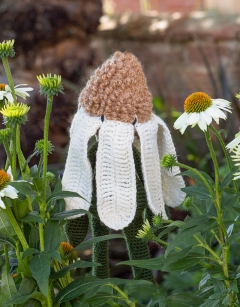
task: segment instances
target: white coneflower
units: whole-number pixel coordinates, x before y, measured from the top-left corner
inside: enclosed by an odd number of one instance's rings
[[[9,85],[4,84],[0,84],[0,100],[2,100],[5,98],[9,101],[7,102],[13,103],[14,101],[14,99],[10,88]],[[25,86],[28,84],[19,84],[14,87],[14,91],[16,95],[25,99],[30,96],[28,93],[28,92],[33,90],[33,88],[29,87],[19,87],[21,86]]]
[[[4,197],[9,197],[13,199],[15,199],[18,197],[17,193],[18,193],[16,189],[8,184],[9,182],[13,180],[12,172],[10,166],[7,172],[0,170],[0,206],[1,208],[6,209],[5,205],[2,199],[1,198]]]
[[[218,125],[219,123],[219,118],[226,119],[227,117],[223,111],[231,112],[230,108],[231,103],[226,100],[222,99],[213,99],[208,95],[202,92],[195,92],[187,97],[184,103],[184,113],[175,121],[174,126],[175,129],[179,129],[182,135],[186,129],[189,125],[193,127],[197,124],[202,131],[206,131],[208,126],[210,125],[213,118]]]

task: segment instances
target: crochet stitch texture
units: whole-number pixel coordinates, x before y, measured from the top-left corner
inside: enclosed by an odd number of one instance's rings
[[[160,167],[160,158],[166,154],[177,154],[169,130],[164,122],[152,112],[151,95],[148,90],[145,78],[140,64],[136,57],[130,53],[117,52],[98,69],[97,69],[79,96],[79,108],[73,119],[70,131],[70,145],[64,173],[62,181],[63,189],[79,193],[85,199],[77,198],[66,198],[66,210],[77,209],[89,209],[92,199],[93,188],[92,183],[92,168],[87,155],[89,139],[94,135],[98,135],[98,145],[96,167],[97,211],[102,223],[115,230],[126,228],[134,219],[137,207],[136,190],[136,173],[133,155],[132,144],[138,149],[141,155],[142,170],[148,205],[154,214],[162,214],[163,218],[168,219],[164,206],[175,207],[181,204],[185,197],[185,193],[180,190],[185,185],[181,176],[173,177],[180,172],[179,167],[173,167],[172,171],[167,170]]]

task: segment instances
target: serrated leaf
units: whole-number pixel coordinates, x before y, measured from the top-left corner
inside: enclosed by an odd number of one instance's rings
[[[27,223],[31,222],[35,222],[39,223],[44,224],[44,222],[40,215],[37,211],[34,211],[30,212],[22,218],[20,220]]]
[[[51,258],[48,254],[43,252],[43,253],[33,256],[31,260],[30,261],[30,269],[34,278],[36,281],[42,293],[46,296],[47,296],[48,290],[48,281],[50,274],[50,266]]]
[[[50,220],[45,227],[44,236],[44,246],[45,251],[53,251],[58,249],[60,245],[61,241],[61,232],[60,230],[58,221],[52,221]]]
[[[61,199],[69,197],[77,197],[85,199],[82,196],[75,192],[67,191],[59,191],[52,193],[52,194],[47,200],[47,204],[53,200]]]
[[[117,234],[110,234],[112,235],[107,235],[103,236],[95,237],[83,242],[74,248],[74,250],[78,251],[82,251],[83,250],[87,247],[91,245],[99,242],[108,240],[113,239],[119,238],[123,239],[124,237],[123,235]]]
[[[207,188],[200,186],[191,186],[183,188],[180,189],[188,195],[193,196],[199,199],[207,199],[211,198],[211,196]]]
[[[16,190],[25,195],[31,196],[35,196],[39,195],[33,190],[33,185],[26,181],[12,181],[8,183],[9,185],[13,186]]]
[[[65,267],[64,267],[58,271],[51,275],[52,280],[53,279],[57,279],[63,277],[69,271],[78,268],[86,268],[91,267],[100,266],[101,264],[90,262],[79,260],[80,261],[76,261],[72,264]]]
[[[80,214],[89,214],[89,212],[85,210],[81,209],[72,209],[72,210],[60,212],[61,213],[57,213],[51,216],[51,220],[59,220],[66,219],[68,217]]]

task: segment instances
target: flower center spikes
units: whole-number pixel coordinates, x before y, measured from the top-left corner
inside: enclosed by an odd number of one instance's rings
[[[13,47],[14,43],[14,40],[8,40],[6,41],[2,41],[4,42],[0,43],[0,57],[2,58],[9,57],[13,57],[15,56],[15,52]]]
[[[22,103],[17,103],[16,105],[9,103],[5,105],[5,106],[1,111],[0,109],[0,113],[2,113],[4,117],[4,123],[7,124],[14,125],[19,124],[25,124],[26,120],[26,115],[30,108],[30,107]]]
[[[204,111],[212,105],[212,99],[206,94],[202,92],[197,92],[193,93],[187,97],[184,103],[184,111],[188,113],[199,113]]]
[[[5,171],[1,170],[0,170],[0,191],[5,188],[9,181],[10,183],[11,179],[10,177]]]
[[[6,84],[0,84],[0,91],[5,91]]]
[[[38,82],[39,80],[40,90],[40,94],[47,95],[58,95],[58,93],[63,93],[63,88],[61,80],[61,76],[59,75],[54,74],[54,76],[51,76],[51,74],[47,74],[47,76],[43,75],[37,76]]]
[[[69,254],[74,248],[73,247],[70,243],[66,242],[61,242],[61,247],[65,256]],[[75,251],[73,251],[70,256],[71,259],[77,259],[77,252]]]

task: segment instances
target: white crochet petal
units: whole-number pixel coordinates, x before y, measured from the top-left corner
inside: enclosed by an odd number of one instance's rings
[[[70,197],[65,199],[66,203],[66,210],[79,209],[83,209],[87,210],[89,209],[92,196],[92,168],[87,156],[88,148],[88,142],[91,136],[93,136],[100,127],[101,125],[101,121],[99,117],[92,117],[81,108],[77,112],[74,117],[72,123],[70,130],[70,142],[68,154],[65,169],[63,176],[62,181],[63,190],[71,191],[79,193],[79,194],[88,201],[77,197],[71,198]],[[76,215],[69,218],[75,218],[82,215]]]
[[[136,190],[135,167],[133,156],[132,146],[134,135],[134,128],[132,124],[123,123],[118,121],[106,120],[103,123],[99,132],[99,142],[97,154],[96,171],[97,199],[97,207],[99,216],[101,221],[110,228],[117,230],[122,229],[127,226],[134,218],[136,210]]]
[[[136,124],[136,129],[138,133],[140,140],[141,162],[142,166],[142,170],[144,178],[144,184],[147,196],[148,205],[154,214],[162,214],[163,218],[167,220],[167,216],[165,210],[165,205],[162,190],[162,185],[160,163],[158,150],[157,137],[158,125],[155,120],[150,119],[150,120],[144,123],[140,123]]]
[[[174,166],[171,171],[161,166],[162,180],[162,186],[164,199],[167,206],[172,207],[176,207],[182,203],[186,195],[185,193],[181,191],[181,188],[186,187],[182,176],[174,176],[180,172],[179,167]],[[159,151],[160,159],[166,154],[171,154],[176,155],[176,151],[172,139],[170,132],[164,121],[154,114],[152,114],[152,117],[156,122],[159,126],[158,131],[158,147]]]

